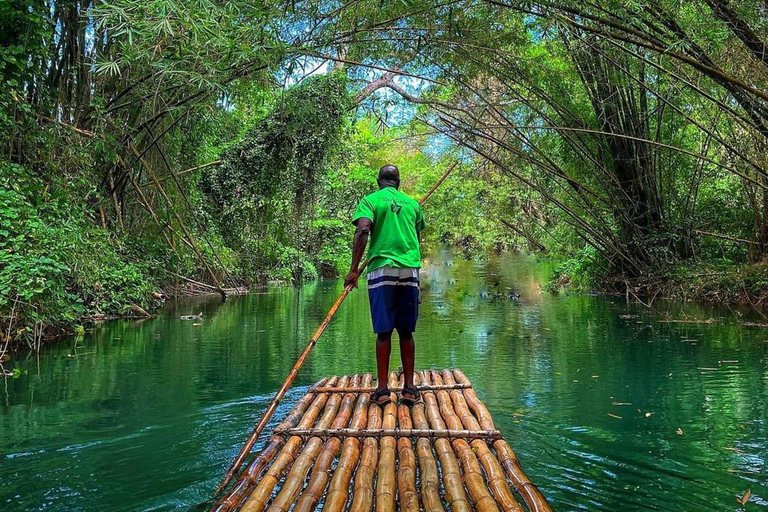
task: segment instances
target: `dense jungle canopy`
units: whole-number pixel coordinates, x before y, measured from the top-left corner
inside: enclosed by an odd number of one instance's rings
[[[0,142],[0,307],[5,338],[35,343],[44,331],[76,325],[84,317],[147,310],[158,303],[151,293],[191,279],[219,288],[338,275],[349,264],[350,216],[358,199],[375,188],[376,169],[388,161],[400,166],[407,194],[420,195],[458,158],[460,166],[427,206],[427,244],[453,244],[470,256],[518,248],[544,253],[563,261],[552,286],[701,298],[734,302],[766,303],[768,236],[768,6],[758,0],[401,1],[9,0],[0,4]]]

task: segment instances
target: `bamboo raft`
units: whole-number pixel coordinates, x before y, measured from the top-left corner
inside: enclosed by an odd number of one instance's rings
[[[525,474],[515,454],[495,426],[489,411],[478,398],[469,380],[461,370],[417,371],[415,381],[422,393],[422,401],[410,408],[393,402],[383,407],[369,401],[374,382],[370,374],[326,378],[315,384],[297,403],[228,491],[211,509],[218,512],[240,510],[246,512],[307,512],[311,511],[402,512],[436,511],[451,512],[552,512],[547,500]],[[392,372],[388,385],[393,392],[402,389],[402,377]]]

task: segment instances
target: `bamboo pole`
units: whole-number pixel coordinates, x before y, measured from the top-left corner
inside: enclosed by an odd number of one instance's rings
[[[476,456],[470,444],[465,439],[458,439],[451,442],[462,469],[465,485],[474,505],[473,509],[478,512],[501,512],[489,491]],[[441,414],[449,429],[461,429],[463,424],[454,411],[450,395],[447,390],[440,390],[437,394]],[[435,383],[442,384],[442,379],[438,372],[432,371],[432,378]]]
[[[473,512],[463,485],[458,462],[450,443],[447,439],[437,439],[434,444],[435,450],[441,467],[445,493],[445,499],[453,512]],[[429,391],[422,394],[427,418],[431,427],[435,429],[445,429],[446,426],[441,417],[436,397],[434,392]],[[430,373],[425,371],[421,375],[423,384],[430,384]]]
[[[484,470],[488,486],[498,505],[505,512],[524,512],[524,510],[516,500],[509,486],[502,466],[491,451],[487,443],[480,440],[474,440],[470,444]],[[450,394],[454,408],[464,428],[471,430],[481,430],[481,426],[468,407],[461,390],[451,390]],[[453,375],[450,370],[443,370],[442,375],[445,384],[450,384],[455,382]]]
[[[274,413],[285,394],[287,390],[293,382],[298,372],[322,333],[330,322],[341,304],[351,289],[345,289],[335,303],[324,320],[315,332],[309,342],[289,373],[287,378],[265,412],[261,419],[257,424],[233,463],[230,467],[226,475],[216,492],[216,494],[222,491],[242,465],[245,459]]]
[[[350,508],[350,512],[371,512],[373,505],[375,495],[374,490],[374,479],[378,464],[379,444],[377,439],[370,437],[362,440],[362,453],[359,466],[354,480],[353,495],[353,499]],[[368,409],[368,416],[367,427],[373,429],[380,428],[382,420],[381,407],[371,405]]]
[[[483,430],[451,429],[406,429],[400,428],[386,429],[382,428],[374,429],[359,429],[349,428],[333,429],[311,428],[304,429],[300,428],[277,429],[274,435],[292,436],[328,438],[332,437],[349,438],[367,438],[371,437],[378,438],[386,437],[405,438],[419,438],[434,439],[441,438],[451,440],[455,439],[494,440],[503,438],[498,430],[487,431]]]
[[[402,512],[419,512],[420,508],[419,498],[416,485],[416,458],[411,439],[407,437],[399,437],[396,442],[397,446],[398,462],[397,483],[399,503],[399,510]],[[400,404],[397,409],[398,425],[404,429],[412,429],[413,425],[411,419],[409,407],[404,404]]]
[[[323,445],[323,440],[318,437],[312,437],[307,441],[301,453],[296,459],[292,465],[289,473],[281,487],[282,488],[268,508],[268,512],[287,512],[296,499],[303,488],[307,475],[319,452]],[[347,407],[351,407],[351,393],[344,396],[342,406],[333,422],[334,425],[340,423],[346,415]],[[353,378],[353,385],[359,385],[359,376]]]
[[[326,440],[320,453],[315,462],[310,479],[306,487],[299,497],[293,512],[313,512],[322,497],[329,480],[332,466],[341,445],[341,440],[337,437],[333,437]],[[349,393],[344,396],[342,409],[330,428],[344,428],[349,423],[355,401],[356,395]],[[355,386],[360,386],[360,376],[355,374],[353,382]]]
[[[213,512],[228,512],[237,508],[240,504],[251,491],[256,484],[261,473],[264,469],[273,459],[286,442],[286,437],[273,435],[268,444],[251,463],[238,479],[229,494],[225,496],[212,507]],[[296,404],[279,428],[289,428],[295,426],[306,417],[307,419],[305,423],[309,423],[312,418],[316,418],[325,406],[330,395],[316,395],[310,391]],[[338,381],[336,376],[320,381],[333,385]]]
[[[335,386],[318,386],[310,390],[316,393],[370,393],[376,390],[377,386],[366,386],[358,388],[353,388],[347,387],[343,388]],[[443,385],[439,386],[433,385],[425,385],[419,386],[419,390],[436,390],[445,389],[449,390],[456,389],[464,389],[472,386],[470,385],[457,383],[450,385]],[[390,391],[397,392],[402,391],[402,386],[389,387]]]
[[[493,446],[508,477],[517,491],[523,498],[531,512],[553,512],[546,499],[525,473],[517,457],[506,441],[502,439],[493,442]],[[473,388],[466,388],[463,393],[465,400],[478,419],[482,429],[495,428],[492,417],[483,403],[478,398]],[[461,370],[454,370],[453,374],[456,381],[460,383],[466,383],[470,381]]]
[[[273,490],[295,459],[302,442],[302,437],[294,436],[289,438],[282,450],[268,470],[261,478],[257,486],[244,503],[241,512],[260,512],[264,509],[272,494]],[[322,416],[318,421],[318,425],[327,426],[337,415],[342,396],[334,394],[329,397]],[[302,423],[314,423],[314,417],[305,421],[303,418]],[[344,376],[342,380],[342,385],[347,385],[348,377]],[[318,395],[319,398],[326,395]]]
[[[396,489],[397,485],[395,476],[396,452],[396,443],[394,437],[383,437],[380,441],[380,456],[377,474],[376,495],[376,512],[395,512],[395,505]],[[384,407],[382,426],[386,429],[393,429],[396,425],[396,406],[393,401]],[[390,382],[394,379],[390,375]]]
[[[349,497],[349,487],[353,473],[357,466],[360,457],[361,447],[361,440],[347,437],[344,441],[337,466],[330,483],[328,492],[322,510],[330,512],[341,512],[345,510]],[[367,423],[370,398],[369,394],[362,394],[358,399],[349,428],[355,430],[364,429]],[[372,381],[372,374],[366,374],[363,378],[363,387],[369,387]]]
[[[299,370],[321,336],[352,289],[352,286],[346,286],[331,308],[323,321],[310,339],[304,350],[294,365],[280,389],[265,412],[262,418],[255,427],[219,485],[215,494],[220,493],[228,484],[240,468],[248,455],[288,389],[293,382]],[[454,169],[458,165],[458,161],[454,161],[440,179],[438,183],[442,183]],[[418,203],[422,206],[436,189],[434,186]],[[367,260],[359,267],[363,270],[367,264]]]

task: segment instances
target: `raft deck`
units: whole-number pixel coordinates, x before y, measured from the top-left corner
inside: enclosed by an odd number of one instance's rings
[[[410,408],[393,402],[383,407],[370,401],[370,392],[374,390],[374,380],[370,374],[326,378],[317,383],[300,399],[226,495],[211,509],[220,512],[235,510],[254,512],[364,511],[391,512],[396,511],[495,512],[552,511],[545,498],[525,474],[515,454],[495,426],[489,411],[477,397],[471,383],[461,370],[418,371],[415,380],[421,391],[422,401]],[[392,372],[388,384],[393,393],[402,389],[402,377]]]

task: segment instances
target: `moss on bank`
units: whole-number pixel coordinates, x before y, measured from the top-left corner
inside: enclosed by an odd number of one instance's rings
[[[593,291],[622,294],[631,294],[641,298],[660,298],[687,301],[714,302],[752,307],[759,310],[768,308],[768,262],[753,264],[738,264],[730,261],[710,262],[690,262],[671,265],[664,269],[649,270],[643,278],[624,279],[609,271],[607,265],[599,260],[591,250],[584,250],[573,257],[563,261],[556,269],[546,289],[552,292],[563,290],[579,292]]]

